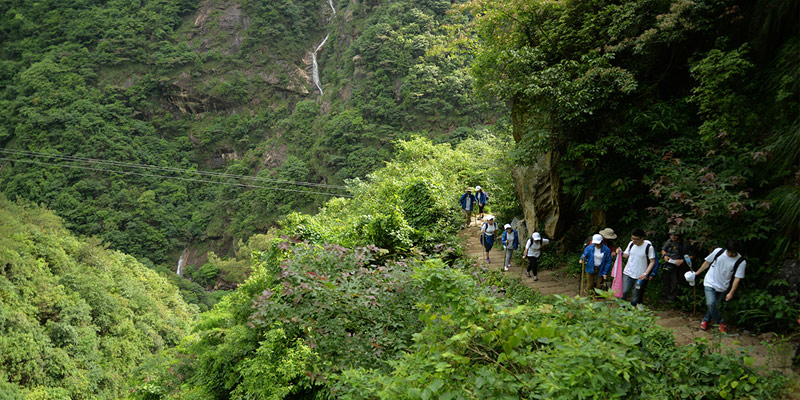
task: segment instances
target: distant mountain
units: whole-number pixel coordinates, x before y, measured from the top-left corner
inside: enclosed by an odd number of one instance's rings
[[[182,0],[130,2],[115,0],[103,2],[64,1],[12,2],[0,20],[0,146],[4,147],[0,170],[0,189],[11,198],[19,196],[48,206],[65,219],[67,227],[81,234],[94,235],[148,263],[174,265],[185,247],[192,246],[188,263],[201,265],[208,248],[221,255],[232,254],[236,241],[267,230],[282,216],[294,210],[309,211],[344,188],[320,185],[345,185],[348,178],[363,177],[391,157],[394,139],[420,134],[441,141],[460,141],[488,119],[487,107],[470,98],[472,80],[467,72],[472,45],[465,34],[467,19],[461,14],[448,14],[451,1],[303,1],[271,0],[192,1]],[[193,170],[210,171],[218,175],[197,175]],[[126,163],[98,163],[99,159]]]

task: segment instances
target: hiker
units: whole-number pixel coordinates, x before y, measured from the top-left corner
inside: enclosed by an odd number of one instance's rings
[[[687,274],[687,280],[695,280],[697,276],[708,269],[704,282],[704,286],[707,308],[707,313],[701,323],[701,329],[707,330],[712,319],[718,324],[720,333],[726,332],[726,326],[719,310],[719,306],[723,297],[728,301],[732,299],[734,294],[745,274],[746,262],[740,254],[740,244],[738,240],[732,239],[727,242],[725,249],[717,248],[708,255],[700,268],[693,274]]]
[[[487,263],[491,263],[490,258],[490,251],[493,247],[494,242],[496,237],[496,233],[498,230],[497,224],[494,220],[494,216],[490,215],[487,215],[484,222],[481,227],[481,243],[483,244],[485,251],[485,259]]]
[[[466,222],[466,225],[462,226],[462,229],[469,226],[471,222],[471,216],[474,205],[476,201],[475,196],[471,193],[472,189],[468,187],[465,192],[460,198],[459,202],[464,214]]]
[[[594,290],[595,287],[599,288],[600,280],[600,276],[604,279],[608,276],[612,265],[612,257],[610,248],[603,244],[603,236],[595,233],[592,237],[591,243],[584,248],[580,261],[585,271],[588,275],[588,282],[586,290],[594,297],[596,294]]]
[[[685,257],[690,256],[690,247],[684,240],[682,235],[677,228],[673,227],[669,232],[670,239],[666,241],[662,247],[661,253],[665,262],[662,268],[663,286],[662,300],[666,303],[672,302],[676,299],[677,286],[679,281],[679,277],[682,276],[686,266]]]
[[[501,239],[504,246],[505,252],[504,271],[508,271],[511,265],[511,261],[514,250],[518,249],[519,243],[518,236],[518,232],[512,228],[511,224],[504,224],[504,231]]]
[[[614,241],[617,237],[617,236],[612,228],[605,228],[598,232],[603,238],[602,243],[608,247],[611,251],[612,255],[619,254],[620,250],[615,246]]]
[[[526,272],[527,277],[531,278],[531,272],[533,272],[533,280],[538,282],[538,262],[542,248],[550,242],[549,239],[542,238],[540,232],[534,232],[527,241],[523,255],[523,260],[527,259],[529,262]]]
[[[637,228],[632,231],[631,240],[623,254],[623,258],[627,258],[628,261],[623,271],[623,296],[627,297],[630,292],[630,301],[632,306],[636,306],[640,310],[644,308],[642,304],[645,289],[648,281],[652,279],[655,266],[655,251],[650,240],[644,240],[645,234],[644,230]]]
[[[602,244],[606,245],[610,249],[612,257],[614,256],[618,256],[621,251],[615,244],[614,240],[618,238],[613,229],[608,227],[598,232],[603,238]],[[604,278],[601,284],[603,290],[608,290],[606,289],[610,286],[607,281],[615,279],[613,275]]]
[[[483,218],[484,211],[484,207],[485,207],[488,201],[488,194],[482,190],[481,186],[476,186],[475,190],[476,190],[475,196],[479,209],[478,214],[479,212],[478,218]]]

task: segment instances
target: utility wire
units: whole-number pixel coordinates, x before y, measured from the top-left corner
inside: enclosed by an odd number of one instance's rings
[[[190,174],[228,178],[261,181],[271,183],[288,184],[301,186],[348,190],[346,186],[297,181],[292,181],[250,176],[230,174],[206,171],[201,171],[170,167],[163,167],[118,161],[89,158],[37,152],[4,148],[0,149],[0,153],[7,153],[17,155],[24,155],[36,157],[42,157],[53,158],[70,161],[77,161],[104,164],[116,166],[143,169],[157,170],[171,172],[178,172]]]
[[[254,185],[239,183],[214,181],[202,179],[190,178],[185,178],[174,176],[169,176],[129,171],[114,170],[69,164],[62,164],[52,163],[30,160],[17,159],[0,157],[0,160],[33,164],[47,166],[51,166],[72,168],[95,171],[104,172],[151,177],[179,180],[184,181],[224,185],[261,189],[266,189],[308,194],[315,194],[339,197],[353,198],[351,195],[321,192],[308,190],[300,190],[266,186]]]

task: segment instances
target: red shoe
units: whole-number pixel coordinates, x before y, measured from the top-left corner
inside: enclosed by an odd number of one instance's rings
[[[721,333],[725,333],[726,331],[726,324],[722,323],[720,323],[719,326],[719,330]]]
[[[709,322],[704,320],[703,320],[700,325],[701,329],[705,331],[706,330],[708,330],[709,324]]]

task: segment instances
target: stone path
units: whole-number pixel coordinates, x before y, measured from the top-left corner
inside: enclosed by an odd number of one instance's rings
[[[721,334],[714,328],[702,332],[699,326],[705,310],[699,310],[695,316],[678,310],[651,310],[657,317],[658,324],[672,330],[679,345],[693,344],[696,338],[706,337],[711,341],[720,343],[725,348],[747,351],[755,360],[755,365],[782,371],[800,379],[790,368],[791,359],[798,343],[782,341],[774,335],[764,334],[756,336],[729,326],[727,334]],[[525,277],[526,266],[514,265],[507,273],[520,277],[525,284],[544,295],[555,295],[576,296],[579,291],[579,277],[568,276],[563,267],[556,270],[539,270],[538,281]],[[460,235],[465,242],[465,252],[476,259],[485,265],[484,250],[478,239],[480,232],[479,226],[474,222],[470,227],[462,230]],[[490,258],[492,267],[502,268],[504,252],[498,236]],[[703,296],[702,290],[698,290],[698,297]],[[800,394],[796,393],[794,399],[800,399]]]

